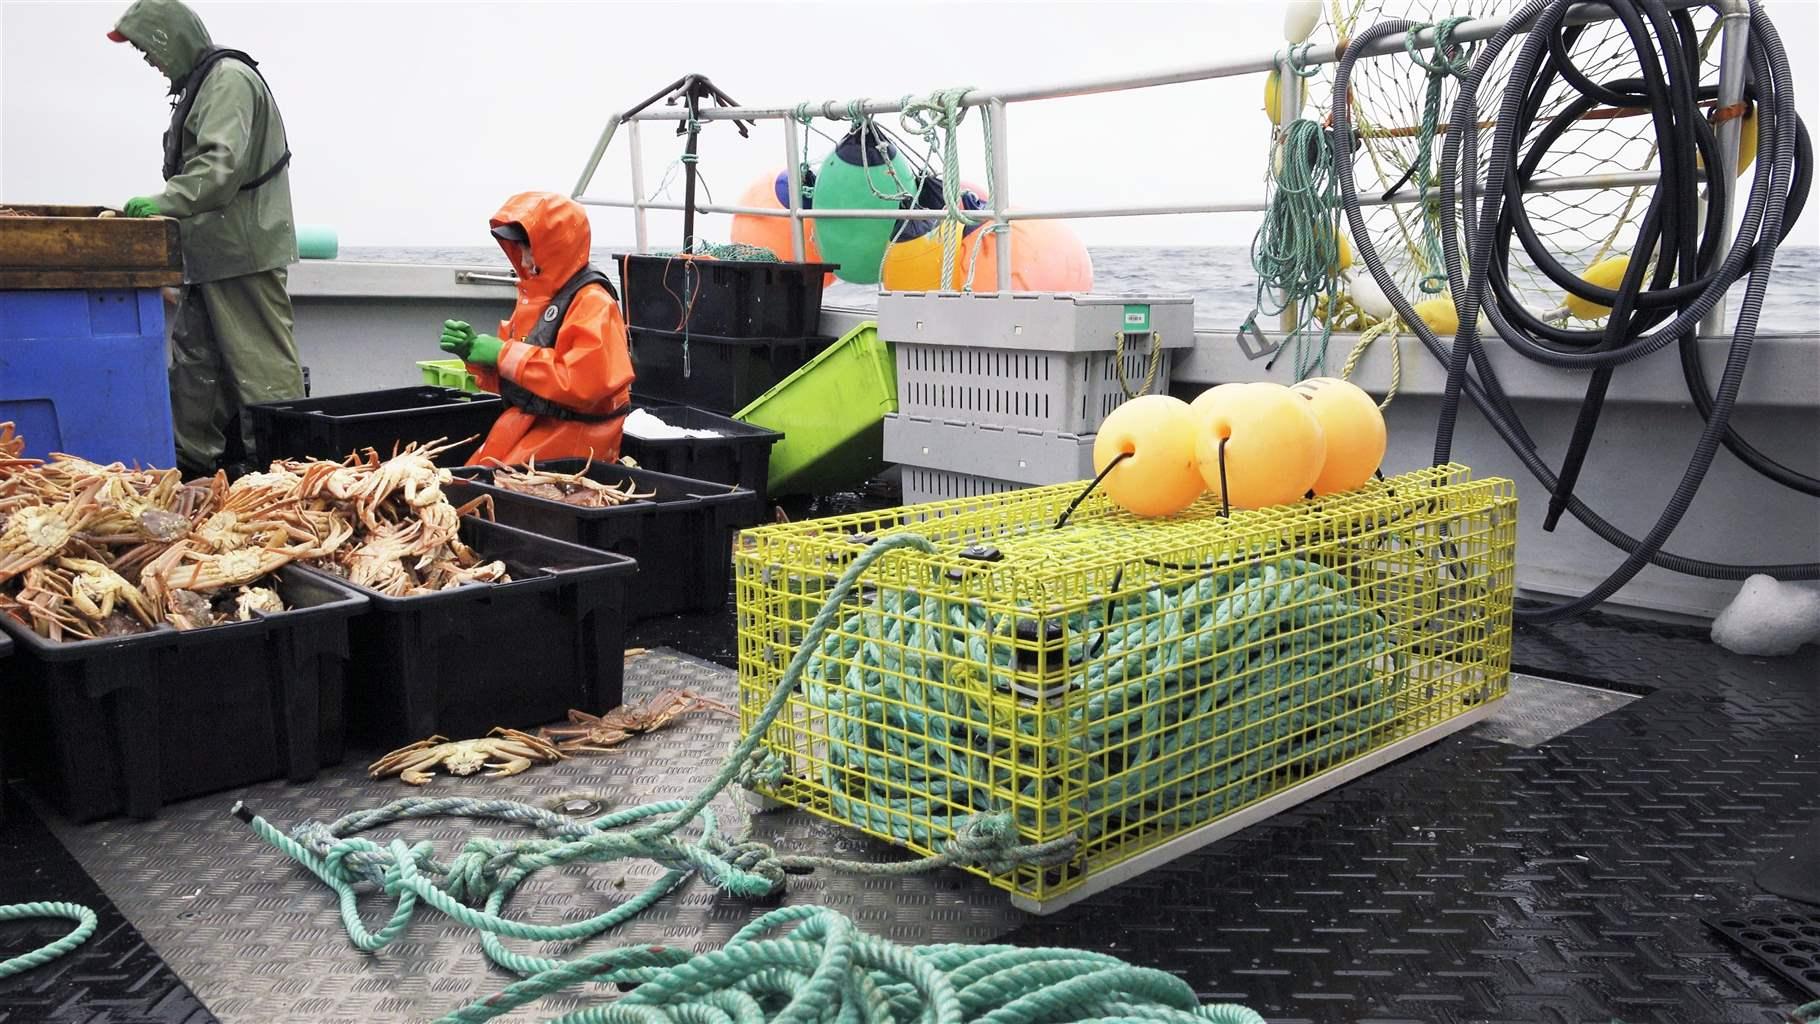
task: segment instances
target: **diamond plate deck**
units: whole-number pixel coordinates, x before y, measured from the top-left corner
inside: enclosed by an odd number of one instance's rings
[[[406,939],[375,956],[361,955],[348,944],[331,893],[227,814],[237,798],[285,828],[305,818],[327,819],[418,791],[394,781],[373,782],[364,775],[365,758],[355,757],[303,787],[276,782],[169,806],[156,820],[54,826],[60,838],[224,1024],[396,1024],[419,1022],[496,991],[514,979],[487,964],[470,932],[433,913],[424,914]],[[583,794],[615,807],[691,796],[710,781],[737,732],[736,721],[703,714],[680,720],[662,733],[633,740],[625,754],[577,758],[504,779],[437,777],[422,793],[510,797],[530,802]],[[903,942],[984,942],[1012,928],[1023,916],[979,880],[958,871],[899,881],[826,874],[792,878],[786,902],[823,904],[847,914],[869,931]],[[590,916],[635,895],[663,872],[654,865],[640,863],[546,872],[512,899],[514,916],[544,924]],[[754,915],[754,907],[693,882],[600,942],[660,943],[703,950],[719,946]],[[785,811],[760,814],[755,836],[784,850],[871,859],[902,858],[902,854],[805,814]],[[669,687],[687,687],[732,701],[737,687],[732,671],[676,652],[656,651],[627,664],[627,697],[638,700]],[[468,823],[447,819],[392,833],[432,839],[446,852],[469,833]],[[543,1021],[586,1003],[556,998],[501,1021]],[[729,798],[716,805],[724,827],[742,817]],[[541,946],[542,955],[565,955],[563,945]]]
[[[1536,677],[1521,673],[1512,673],[1509,699],[1503,701],[1489,719],[1473,728],[1471,736],[1528,748],[1533,748],[1638,699],[1635,695]]]

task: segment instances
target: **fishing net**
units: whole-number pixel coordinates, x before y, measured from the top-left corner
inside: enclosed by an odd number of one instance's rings
[[[1417,193],[1428,74],[1402,50],[1357,61],[1352,76],[1351,111],[1361,143],[1352,163],[1361,197]],[[1528,194],[1524,203],[1547,248],[1564,267],[1587,267],[1606,256],[1628,253],[1655,188],[1651,185]],[[1430,187],[1427,202],[1366,206],[1365,220],[1373,240],[1405,295],[1417,302],[1441,287],[1431,276],[1446,273],[1438,252],[1438,181],[1446,122],[1459,89],[1456,78],[1443,79],[1438,124],[1428,152]],[[1656,156],[1651,120],[1645,110],[1597,108],[1577,120],[1552,146],[1535,173],[1538,179],[1654,170]],[[1330,0],[1310,41],[1320,45],[1347,39],[1380,22],[1399,19],[1431,23],[1452,17],[1506,17],[1522,4],[1503,0]],[[1641,73],[1632,44],[1617,21],[1588,24],[1568,48],[1574,62],[1596,83],[1634,77]],[[1562,291],[1539,272],[1518,246],[1511,253],[1512,288],[1526,307],[1544,316],[1561,306]],[[1493,123],[1517,48],[1508,46],[1480,85],[1481,134],[1479,180],[1483,181]],[[1706,82],[1717,82],[1717,15],[1708,8],[1692,11],[1702,41]],[[1578,95],[1557,78],[1522,144],[1526,149],[1545,124]],[[1332,103],[1334,66],[1325,64],[1309,84],[1308,115],[1325,119]]]

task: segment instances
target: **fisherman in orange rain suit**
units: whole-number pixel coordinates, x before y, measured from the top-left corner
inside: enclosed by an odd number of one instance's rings
[[[565,458],[618,459],[634,373],[628,353],[627,332],[610,279],[589,263],[591,231],[584,209],[573,200],[552,192],[525,192],[511,197],[491,219],[491,229],[519,277],[517,305],[510,319],[501,324],[499,337],[476,334],[466,322],[445,321],[440,347],[462,358],[483,389],[499,393],[507,406],[469,464],[494,460],[510,464]]]

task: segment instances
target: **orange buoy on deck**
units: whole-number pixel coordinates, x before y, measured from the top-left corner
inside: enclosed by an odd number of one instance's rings
[[[1190,506],[1205,490],[1197,468],[1194,419],[1187,403],[1167,395],[1145,395],[1126,401],[1107,416],[1096,435],[1093,458],[1096,473],[1106,472],[1101,486],[1116,503],[1136,515],[1150,517],[1170,515]]]
[[[1197,399],[1195,442],[1198,468],[1206,489],[1236,508],[1255,509],[1302,500],[1318,478],[1325,460],[1326,444],[1322,428],[1304,399],[1278,383],[1259,382],[1221,385]]]
[[[1310,410],[1321,425],[1325,444],[1325,454],[1322,470],[1312,486],[1317,496],[1348,491],[1365,484],[1379,468],[1387,450],[1387,431],[1382,412],[1369,394],[1349,381],[1329,376],[1305,379],[1289,389],[1307,401]]]

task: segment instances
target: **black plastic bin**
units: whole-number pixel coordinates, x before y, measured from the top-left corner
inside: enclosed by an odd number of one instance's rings
[[[625,433],[620,454],[633,457],[641,468],[672,475],[742,487],[755,492],[761,512],[768,507],[768,480],[771,449],[785,434],[691,406],[647,403],[635,393],[633,407],[647,411],[671,427],[716,431],[722,436],[709,438],[642,439]]]
[[[387,457],[397,445],[446,438],[449,442],[475,437],[437,460],[442,466],[462,465],[478,448],[503,408],[498,396],[430,386],[421,386],[249,405],[261,465],[276,459],[309,458],[340,460],[360,449],[371,447]]]
[[[726,604],[733,541],[737,529],[757,522],[761,512],[755,495],[746,489],[599,462],[588,468],[588,478],[614,484],[630,481],[640,492],[654,492],[652,498],[607,508],[586,508],[493,487],[491,470],[470,468],[458,471],[458,480],[444,488],[452,500],[463,503],[481,492],[492,496],[497,520],[538,534],[637,559],[640,573],[626,612],[630,621],[687,611],[716,611]],[[538,470],[569,473],[582,470],[582,460],[563,460],[538,464]]]
[[[304,782],[344,756],[344,709],[349,651],[349,622],[368,602],[347,586],[291,566],[277,573],[277,587],[289,611],[188,632],[170,628],[119,638],[53,643],[3,615],[0,624],[17,641],[15,656],[0,665],[0,688],[18,723],[31,723],[10,736],[24,773],[60,812],[78,823],[121,813],[150,818],[167,802],[278,778]]]
[[[739,338],[632,327],[628,328],[630,353],[636,374],[636,391],[650,400],[693,406],[726,415],[740,410],[827,348],[835,339],[825,336],[782,338]]]
[[[626,319],[629,326],[749,339],[811,336],[818,330],[824,277],[838,265],[829,264],[680,258],[666,255],[617,254],[614,258],[618,265]]]
[[[500,584],[473,584],[420,596],[390,597],[356,586],[370,600],[365,613],[351,624],[354,649],[348,732],[355,741],[389,749],[439,734],[455,739],[479,738],[496,726],[527,729],[563,718],[571,707],[600,713],[622,702],[626,587],[637,567],[631,559],[546,538],[470,516],[462,519],[461,536],[483,559],[504,561],[513,579]]]

